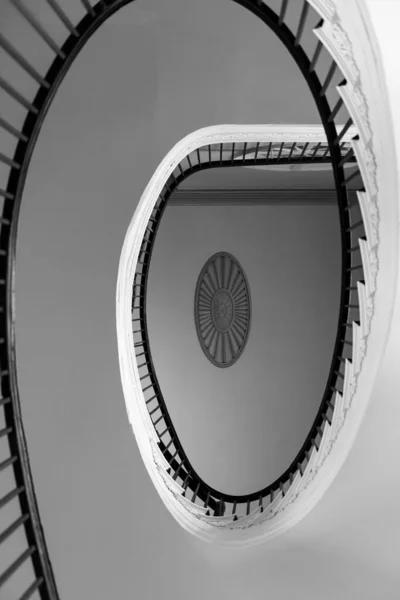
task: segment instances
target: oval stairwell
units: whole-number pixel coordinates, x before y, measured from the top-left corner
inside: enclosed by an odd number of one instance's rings
[[[202,539],[232,546],[244,546],[266,540],[291,527],[306,515],[326,491],[344,463],[357,434],[378,375],[392,321],[397,328],[399,316],[394,311],[398,280],[399,176],[396,153],[400,130],[393,127],[396,91],[385,79],[394,67],[382,71],[381,47],[387,61],[391,54],[384,44],[384,29],[379,29],[379,44],[366,0],[295,0],[233,0],[265,23],[281,40],[297,64],[312,93],[322,121],[322,128],[257,125],[223,125],[199,130],[182,139],[163,160],[145,190],[128,231],[121,256],[117,294],[117,326],[120,366],[127,411],[146,469],[167,508],[184,528]],[[342,298],[335,349],[318,415],[301,450],[285,473],[274,484],[245,497],[231,497],[207,486],[194,471],[177,436],[159,388],[148,343],[145,306],[147,270],[157,229],[169,196],[185,177],[202,169],[233,165],[236,159],[248,166],[271,161],[288,165],[298,160],[321,161],[329,159],[332,163],[340,213],[342,237]],[[0,119],[0,199],[2,207],[0,222],[0,287],[1,291],[0,338],[1,413],[0,438],[9,444],[0,458],[0,475],[12,475],[13,485],[0,493],[0,515],[18,501],[18,516],[0,531],[0,543],[3,548],[17,530],[24,529],[27,543],[0,571],[0,590],[29,564],[29,579],[19,597],[26,600],[38,593],[43,600],[59,598],[39,514],[19,400],[15,342],[15,262],[19,213],[30,162],[47,111],[70,66],[88,40],[106,20],[133,0],[45,0],[40,9],[25,0],[9,0],[31,37],[8,32],[6,18],[0,25],[0,49],[5,61],[0,77],[2,100]],[[45,46],[40,70],[31,57],[31,39]],[[357,178],[361,185],[355,195],[347,194],[347,186]],[[350,160],[358,169],[350,174],[344,167]],[[329,68],[321,71],[322,56],[329,57]],[[388,19],[394,7],[384,6]],[[394,356],[393,336],[389,348]]]

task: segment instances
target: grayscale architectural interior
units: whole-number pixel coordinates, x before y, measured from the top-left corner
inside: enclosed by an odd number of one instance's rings
[[[181,138],[201,127],[220,124],[320,124],[318,113],[303,76],[281,42],[251,13],[229,0],[138,0],[112,16],[90,40],[71,67],[46,117],[30,166],[22,205],[17,252],[16,307],[17,356],[23,416],[42,521],[60,595],[65,600],[136,598],[143,600],[215,600],[224,596],[236,600],[286,599],[309,600],[393,600],[398,597],[400,544],[392,538],[387,544],[391,513],[371,522],[366,482],[357,487],[350,464],[361,449],[362,437],[327,495],[303,521],[283,535],[258,548],[230,550],[203,544],[179,527],[160,500],[147,473],[128,422],[120,381],[115,328],[115,289],[119,257],[126,230],[145,187],[161,160]],[[336,206],[323,193],[334,188],[331,171],[295,172],[234,168],[202,172],[187,179],[166,210],[154,248],[148,287],[148,326],[155,366],[168,408],[187,454],[204,481],[225,492],[243,494],[266,485],[286,469],[305,438],[321,400],[335,338],[340,292],[340,230]],[[248,278],[252,301],[252,327],[244,353],[232,367],[218,370],[203,354],[196,335],[193,307],[197,277],[209,257],[222,250],[236,256]],[[279,189],[322,190],[318,201],[279,202]],[[0,18],[10,35],[20,27],[17,14],[2,0]],[[276,201],[246,202],[251,190],[276,189]],[[207,191],[228,190],[220,202],[207,202]],[[35,49],[28,28],[21,47]],[[202,198],[190,193],[202,189]],[[377,484],[375,494],[384,494]]]

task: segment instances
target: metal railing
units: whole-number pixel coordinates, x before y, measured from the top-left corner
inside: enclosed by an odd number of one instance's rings
[[[102,0],[94,4],[88,0],[46,0],[45,6],[61,26],[52,31],[36,16],[32,4],[26,0],[7,0],[35,35],[45,43],[48,51],[47,65],[40,72],[18,48],[20,39],[9,39],[0,31],[0,51],[17,67],[18,77],[0,75],[0,89],[2,100],[0,119],[0,204],[0,373],[1,381],[0,414],[2,424],[0,428],[0,477],[12,472],[14,484],[0,498],[0,516],[13,506],[18,514],[0,533],[1,548],[23,527],[26,535],[25,549],[0,572],[0,590],[27,565],[31,566],[31,578],[19,595],[21,600],[26,600],[38,594],[43,600],[58,599],[58,594],[41,524],[35,494],[22,418],[18,387],[15,344],[15,262],[19,211],[30,160],[45,117],[56,92],[72,63],[87,41],[112,14],[134,0]],[[348,117],[344,130],[337,132],[335,122],[343,121],[344,106],[340,98],[332,102],[331,97],[337,95],[335,83],[338,70],[333,62],[326,73],[320,72],[324,51],[319,41],[311,56],[303,44],[303,39],[309,39],[312,27],[323,24],[320,18],[309,6],[307,1],[233,0],[255,14],[279,37],[295,60],[307,82],[315,100],[326,134],[329,148],[325,158],[331,161],[337,190],[342,238],[342,291],[337,338],[325,393],[313,425],[302,448],[293,463],[277,482],[245,498],[228,496],[210,488],[197,476],[185,454],[171,422],[157,381],[148,343],[145,304],[147,277],[152,248],[159,223],[169,196],[185,177],[205,167],[196,151],[168,181],[150,220],[142,247],[141,262],[136,276],[133,309],[133,321],[138,323],[139,331],[134,333],[138,359],[142,357],[143,387],[155,427],[164,426],[165,431],[159,431],[159,445],[170,465],[172,478],[181,482],[184,489],[191,492],[191,500],[207,507],[217,515],[225,513],[227,503],[232,503],[232,512],[238,516],[239,508],[249,514],[255,504],[264,503],[278,491],[284,493],[296,470],[303,470],[312,447],[318,447],[324,427],[329,426],[334,408],[331,395],[342,386],[343,364],[351,349],[351,324],[353,317],[358,315],[356,277],[362,277],[356,239],[363,235],[362,219],[357,215],[358,205],[349,205],[342,162],[354,159],[349,151],[344,158],[340,144],[344,133],[352,123]],[[259,161],[257,149],[239,148],[242,153],[241,159],[234,155],[232,164]],[[297,156],[297,149],[285,158],[283,146],[280,157],[272,158],[277,161],[320,160],[318,149],[313,156]],[[208,168],[225,164],[225,148],[220,149],[219,164],[214,156],[218,149],[208,148]],[[32,91],[27,95],[19,90],[21,77],[25,77]],[[279,4],[279,9],[273,10],[271,4]],[[271,160],[261,153],[264,161]]]
[[[206,169],[244,166],[310,163],[319,164],[332,162],[329,145],[325,143],[314,143],[272,142],[267,144],[253,143],[230,143],[208,145],[193,151],[178,164],[165,184],[151,215],[142,241],[134,281],[132,299],[132,329],[137,363],[145,401],[158,438],[159,448],[170,466],[169,473],[188,495],[191,501],[212,511],[214,516],[221,516],[230,511],[238,518],[246,516],[252,511],[271,502],[279,492],[286,493],[297,471],[304,472],[313,446],[318,450],[325,426],[330,426],[332,422],[336,392],[343,392],[345,360],[351,360],[352,352],[351,324],[358,321],[360,308],[358,299],[357,282],[362,280],[363,273],[358,238],[365,239],[361,213],[355,189],[347,192],[345,209],[347,217],[346,230],[341,232],[345,242],[346,259],[342,281],[344,280],[346,304],[341,306],[337,334],[340,338],[340,345],[336,345],[326,388],[318,413],[305,442],[290,466],[281,477],[261,490],[245,495],[230,495],[211,487],[197,474],[183,448],[169,414],[157,377],[151,353],[147,325],[146,302],[148,273],[158,228],[169,199],[180,184],[193,174]],[[356,181],[359,176],[354,156],[351,150],[351,142],[340,143],[340,162],[350,164],[356,168],[347,179],[348,183]]]

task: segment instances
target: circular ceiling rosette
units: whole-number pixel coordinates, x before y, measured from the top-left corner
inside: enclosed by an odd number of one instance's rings
[[[226,252],[219,252],[211,257],[204,266],[198,278],[195,296],[195,323],[200,344],[206,356],[217,367],[228,367],[238,360],[244,349],[248,338],[251,320],[251,303],[249,286],[244,272],[238,261],[230,254]]]

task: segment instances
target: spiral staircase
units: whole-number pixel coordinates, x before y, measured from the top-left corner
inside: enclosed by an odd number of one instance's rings
[[[165,505],[184,528],[204,540],[232,546],[250,545],[277,535],[304,517],[327,489],[345,461],[361,424],[388,339],[390,323],[394,331],[397,275],[398,212],[396,153],[390,113],[376,108],[376,80],[384,87],[378,65],[379,45],[368,38],[373,26],[360,18],[365,3],[327,0],[234,0],[257,16],[277,35],[295,60],[311,91],[323,125],[314,129],[289,126],[221,126],[202,129],[181,140],[160,164],[143,195],[127,233],[121,256],[117,293],[117,325],[121,374],[128,415],[146,468]],[[328,162],[332,166],[340,216],[342,251],[341,301],[335,346],[320,407],[301,450],[278,480],[247,496],[232,496],[210,487],[194,470],[174,428],[156,375],[148,337],[145,302],[148,271],[155,238],[168,200],[180,183],[193,173],[217,167]],[[0,544],[3,548],[16,531],[24,527],[27,545],[0,572],[0,590],[29,563],[32,577],[18,598],[56,599],[58,595],[36,499],[19,399],[15,347],[15,261],[19,211],[31,158],[48,109],[68,69],[87,41],[112,14],[129,4],[129,0],[71,1],[47,0],[39,15],[33,3],[9,0],[11,5],[49,50],[40,72],[30,63],[29,52],[20,51],[18,38],[7,37],[7,27],[0,26],[0,50],[10,60],[5,75],[0,74],[0,88],[8,100],[0,115],[1,145],[0,149],[2,214],[0,235],[1,331],[0,343],[1,407],[4,417],[0,435],[9,445],[0,460],[0,472],[12,471],[15,485],[0,496],[0,509],[3,513],[17,500],[20,514],[0,531]],[[327,72],[321,68],[323,54],[330,57]],[[55,22],[54,31],[43,23]]]

